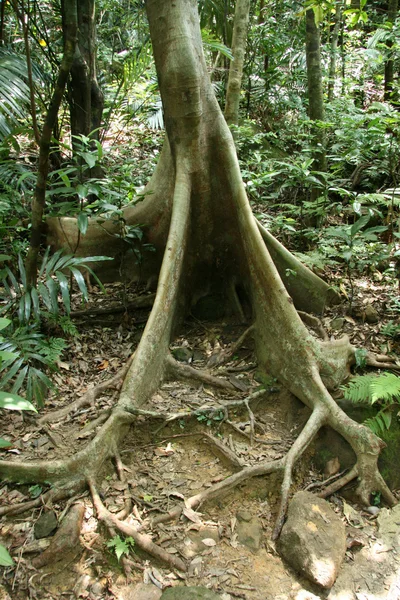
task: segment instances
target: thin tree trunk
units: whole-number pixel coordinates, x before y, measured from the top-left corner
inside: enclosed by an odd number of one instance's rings
[[[6,0],[0,0],[0,46],[4,45],[5,42],[4,37],[5,14],[5,8]]]
[[[64,52],[53,94],[47,112],[40,141],[39,161],[36,185],[32,205],[32,224],[30,244],[26,260],[27,281],[30,286],[35,285],[37,274],[37,263],[43,226],[43,216],[45,204],[45,198],[49,161],[50,146],[52,135],[74,56],[77,37],[77,5],[76,0],[66,0],[64,4],[65,8],[65,27]]]
[[[326,171],[325,133],[323,129],[314,122],[317,121],[324,121],[324,110],[322,80],[320,49],[320,37],[319,30],[315,22],[314,12],[311,8],[306,11],[306,53],[309,107],[309,119],[313,121],[314,153],[316,170],[322,171]]]
[[[69,84],[69,98],[71,122],[72,146],[77,147],[76,136],[82,135],[87,136],[94,131],[92,135],[93,139],[98,139],[102,116],[103,106],[103,95],[97,81],[96,62],[96,37],[95,4],[94,0],[79,0],[78,5],[78,39],[73,64],[71,70],[71,78]]]
[[[242,78],[247,38],[247,31],[249,19],[250,4],[250,0],[236,0],[232,45],[233,59],[230,66],[228,83],[226,96],[225,117],[228,124],[238,124],[239,116],[239,108]]]
[[[335,22],[332,34],[331,40],[330,53],[329,77],[328,84],[328,102],[332,102],[334,95],[334,90],[336,71],[336,63],[337,51],[341,22],[342,0],[337,0],[336,4],[335,17]]]
[[[394,63],[393,58],[389,57],[385,64],[384,77],[384,100],[389,102],[394,100],[393,95],[394,69]],[[397,16],[398,8],[398,0],[389,0],[388,5],[388,18],[387,23],[393,24]],[[393,41],[389,41],[387,44],[390,53],[393,45]]]

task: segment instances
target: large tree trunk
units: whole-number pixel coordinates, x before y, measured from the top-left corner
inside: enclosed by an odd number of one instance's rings
[[[242,79],[247,39],[247,31],[249,19],[250,5],[250,0],[236,0],[234,23],[232,42],[232,49],[233,59],[230,66],[226,97],[225,116],[227,123],[237,125],[239,120],[239,109]]]
[[[164,250],[154,305],[141,340],[127,372],[118,402],[110,417],[86,448],[67,460],[26,463],[0,461],[0,475],[11,479],[60,482],[82,486],[89,482],[94,500],[98,500],[93,482],[106,459],[113,455],[128,426],[157,389],[165,376],[179,370],[168,354],[174,330],[197,295],[205,290],[223,295],[227,303],[237,307],[244,298],[251,310],[254,338],[259,366],[275,376],[311,410],[309,421],[285,457],[281,459],[243,468],[240,472],[209,488],[206,494],[210,497],[247,478],[279,470],[283,472],[282,501],[274,535],[279,534],[288,499],[294,463],[305,450],[322,425],[331,425],[350,443],[357,457],[349,479],[359,477],[358,491],[363,502],[369,502],[370,493],[379,490],[390,504],[396,501],[377,470],[377,461],[383,442],[369,430],[348,418],[331,397],[328,389],[336,386],[347,374],[354,352],[346,339],[335,342],[320,342],[310,334],[303,324],[271,258],[251,210],[242,181],[232,136],[214,95],[203,55],[196,0],[147,0],[147,10],[165,117],[167,141],[152,183],[153,195],[142,203],[140,222],[147,223],[157,245]],[[206,497],[200,494],[192,498],[191,507]]]

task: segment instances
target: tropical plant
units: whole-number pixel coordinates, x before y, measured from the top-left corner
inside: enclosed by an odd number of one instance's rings
[[[48,247],[42,260],[38,275],[38,283],[36,287],[28,287],[25,266],[21,255],[18,256],[19,273],[17,277],[8,266],[4,266],[2,282],[7,300],[1,311],[4,314],[18,315],[18,320],[21,325],[39,320],[44,307],[51,313],[55,315],[59,315],[59,299],[61,298],[65,310],[68,315],[71,310],[69,282],[64,272],[69,272],[71,279],[75,279],[84,300],[88,301],[88,292],[84,276],[79,269],[83,269],[92,275],[101,287],[101,283],[87,263],[108,260],[112,260],[108,257],[98,256],[83,258],[75,257],[71,255],[64,255],[62,250],[57,251],[50,257],[50,247]]]
[[[371,406],[378,405],[379,409],[376,415],[365,420],[364,424],[368,426],[372,431],[378,435],[382,435],[391,426],[393,412],[400,407],[400,377],[392,373],[387,372],[380,375],[363,375],[355,378],[342,388],[346,399],[350,400],[355,403],[363,403]]]

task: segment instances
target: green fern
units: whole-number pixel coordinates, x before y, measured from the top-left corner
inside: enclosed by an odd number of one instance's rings
[[[396,406],[400,406],[400,377],[392,373],[387,372],[377,376],[373,375],[365,375],[354,378],[348,385],[343,388],[345,398],[355,403],[363,403],[371,405],[378,403],[381,407],[377,414],[364,422],[372,431],[378,435],[382,435],[390,427],[392,418],[392,409]]]

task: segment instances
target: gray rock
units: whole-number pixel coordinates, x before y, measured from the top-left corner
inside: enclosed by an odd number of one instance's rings
[[[169,588],[161,595],[161,600],[220,600],[220,596],[205,587],[193,586],[191,587],[179,586],[177,587]]]
[[[344,318],[340,317],[336,317],[331,321],[330,326],[332,330],[338,331],[342,329],[343,329],[345,321]]]
[[[160,600],[162,595],[162,591],[153,584],[147,584],[141,583],[134,586],[129,591],[129,597],[128,595],[129,600]]]
[[[172,353],[175,359],[180,362],[191,362],[193,354],[191,350],[189,348],[185,347],[180,347],[172,350]]]
[[[378,312],[377,311],[372,305],[368,304],[365,308],[364,313],[365,319],[367,323],[373,324],[378,322],[379,320]]]
[[[56,515],[53,511],[49,511],[42,514],[36,522],[34,526],[34,537],[37,539],[45,538],[51,535],[57,529],[58,523]]]
[[[260,548],[262,536],[262,528],[259,520],[248,512],[243,510],[237,513],[238,522],[237,525],[238,542],[246,546],[254,552],[257,552]]]
[[[315,496],[308,492],[297,492],[289,504],[288,518],[282,530],[278,543],[278,549],[283,558],[297,571],[313,582],[325,588],[330,588],[335,581],[346,550],[346,540],[345,527],[341,519],[331,508],[328,502]]]

